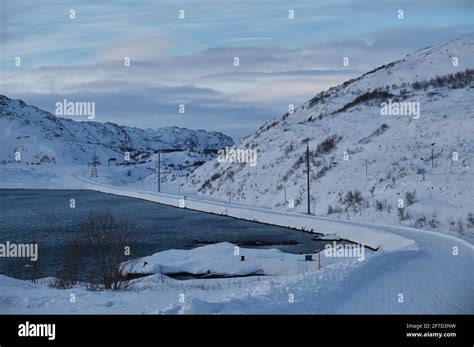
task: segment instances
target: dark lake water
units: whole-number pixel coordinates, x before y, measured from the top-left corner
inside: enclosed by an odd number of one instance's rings
[[[314,234],[268,225],[163,205],[131,198],[115,196],[96,192],[81,190],[46,190],[0,189],[0,242],[27,243],[34,242],[38,244],[42,276],[59,276],[64,254],[64,245],[78,234],[80,222],[91,212],[111,212],[119,219],[124,217],[134,224],[137,243],[132,250],[132,257],[138,257],[169,249],[189,249],[208,243],[226,241],[239,244],[243,247],[253,247],[276,248],[286,252],[297,253],[309,253],[324,248],[325,242],[314,240]],[[18,265],[18,259],[0,257],[0,273],[16,277],[25,278],[24,272]],[[263,241],[274,245],[258,246],[255,241]],[[69,208],[70,199],[75,199],[76,208]]]

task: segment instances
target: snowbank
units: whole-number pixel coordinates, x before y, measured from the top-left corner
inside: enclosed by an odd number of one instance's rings
[[[305,262],[305,255],[288,254],[276,249],[257,249],[241,248],[231,243],[223,242],[187,250],[169,250],[156,253],[152,255],[125,263],[122,268],[124,273],[147,274],[168,274],[179,273],[219,275],[224,277],[254,275],[295,275],[307,272],[309,266],[313,269],[317,269],[317,262]],[[246,257],[244,261],[240,261],[242,256]],[[317,259],[317,255],[313,255],[313,259]]]

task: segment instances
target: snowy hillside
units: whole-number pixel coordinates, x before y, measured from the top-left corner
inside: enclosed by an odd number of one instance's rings
[[[474,235],[474,171],[474,145],[472,141],[474,130],[474,115],[472,111],[474,96],[474,34],[437,47],[425,48],[395,62],[382,66],[355,79],[321,93],[295,110],[263,125],[259,130],[236,145],[235,149],[256,150],[258,159],[255,166],[244,163],[210,161],[196,170],[186,181],[187,190],[197,190],[211,197],[233,202],[297,212],[307,212],[306,168],[306,139],[310,149],[311,213],[339,218],[407,225],[451,233],[465,238]],[[414,105],[410,112],[384,113],[383,106],[390,102]]]
[[[89,121],[81,122],[55,116],[50,113],[26,104],[20,100],[12,100],[5,96],[0,95],[0,164],[7,166],[21,164],[22,169],[26,170],[28,166],[46,164],[71,165],[86,165],[90,162],[95,151],[99,161],[103,165],[107,165],[109,159],[114,157],[113,164],[144,164],[152,160],[157,161],[152,156],[156,150],[172,148],[186,150],[167,155],[174,159],[167,164],[174,166],[188,166],[199,165],[212,157],[212,152],[220,148],[234,144],[232,139],[224,134],[216,132],[207,132],[203,130],[192,130],[174,127],[156,129],[142,129],[122,126],[112,123],[101,123]],[[125,157],[129,152],[129,158]]]

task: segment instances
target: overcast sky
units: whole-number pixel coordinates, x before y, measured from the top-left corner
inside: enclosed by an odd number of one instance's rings
[[[237,139],[252,132],[265,122],[286,112],[289,104],[298,105],[321,91],[380,65],[400,58],[417,49],[446,42],[473,32],[473,0],[320,0],[258,0],[180,0],[142,1],[138,0],[82,1],[58,0],[44,1],[0,0],[0,93],[53,112],[55,103],[65,98],[71,101],[94,101],[96,105],[96,120],[141,127],[154,128],[174,125],[189,128],[221,131]],[[343,56],[351,58],[349,67],[342,66]],[[178,113],[180,103],[186,106],[185,114]],[[397,19],[399,9],[404,10],[404,20]],[[131,57],[130,66],[124,66],[124,57]],[[75,10],[76,19],[69,19],[70,9]],[[180,8],[185,11],[185,19],[178,18]],[[288,19],[288,10],[294,10],[294,19]],[[15,66],[15,57],[21,57],[21,66]],[[239,57],[241,66],[234,66],[234,57]]]

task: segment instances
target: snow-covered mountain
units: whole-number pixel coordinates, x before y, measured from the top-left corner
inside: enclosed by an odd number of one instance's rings
[[[0,163],[5,164],[19,162],[29,165],[36,165],[46,163],[72,165],[87,165],[92,159],[94,151],[102,164],[106,163],[111,158],[115,158],[117,163],[143,163],[150,160],[152,155],[156,150],[174,148],[186,150],[176,157],[182,162],[200,163],[213,157],[211,153],[216,150],[233,144],[233,139],[219,132],[207,132],[203,130],[192,130],[174,127],[155,129],[142,129],[122,126],[112,123],[101,123],[89,121],[81,122],[59,117],[33,106],[28,105],[20,100],[13,100],[0,94]],[[130,157],[130,161],[124,160],[128,151]],[[20,157],[15,157],[18,152]]]
[[[474,115],[472,109],[474,98],[474,34],[436,47],[426,48],[321,93],[299,107],[292,113],[287,113],[265,124],[256,132],[235,145],[233,149],[257,151],[257,166],[231,160],[211,161],[202,166],[187,178],[186,185],[189,189],[198,189],[204,194],[234,202],[298,212],[307,212],[306,153],[307,140],[310,151],[311,213],[349,219],[414,225],[421,228],[452,231],[462,235],[474,232],[474,143]],[[397,115],[395,106],[405,107],[405,115]]]

